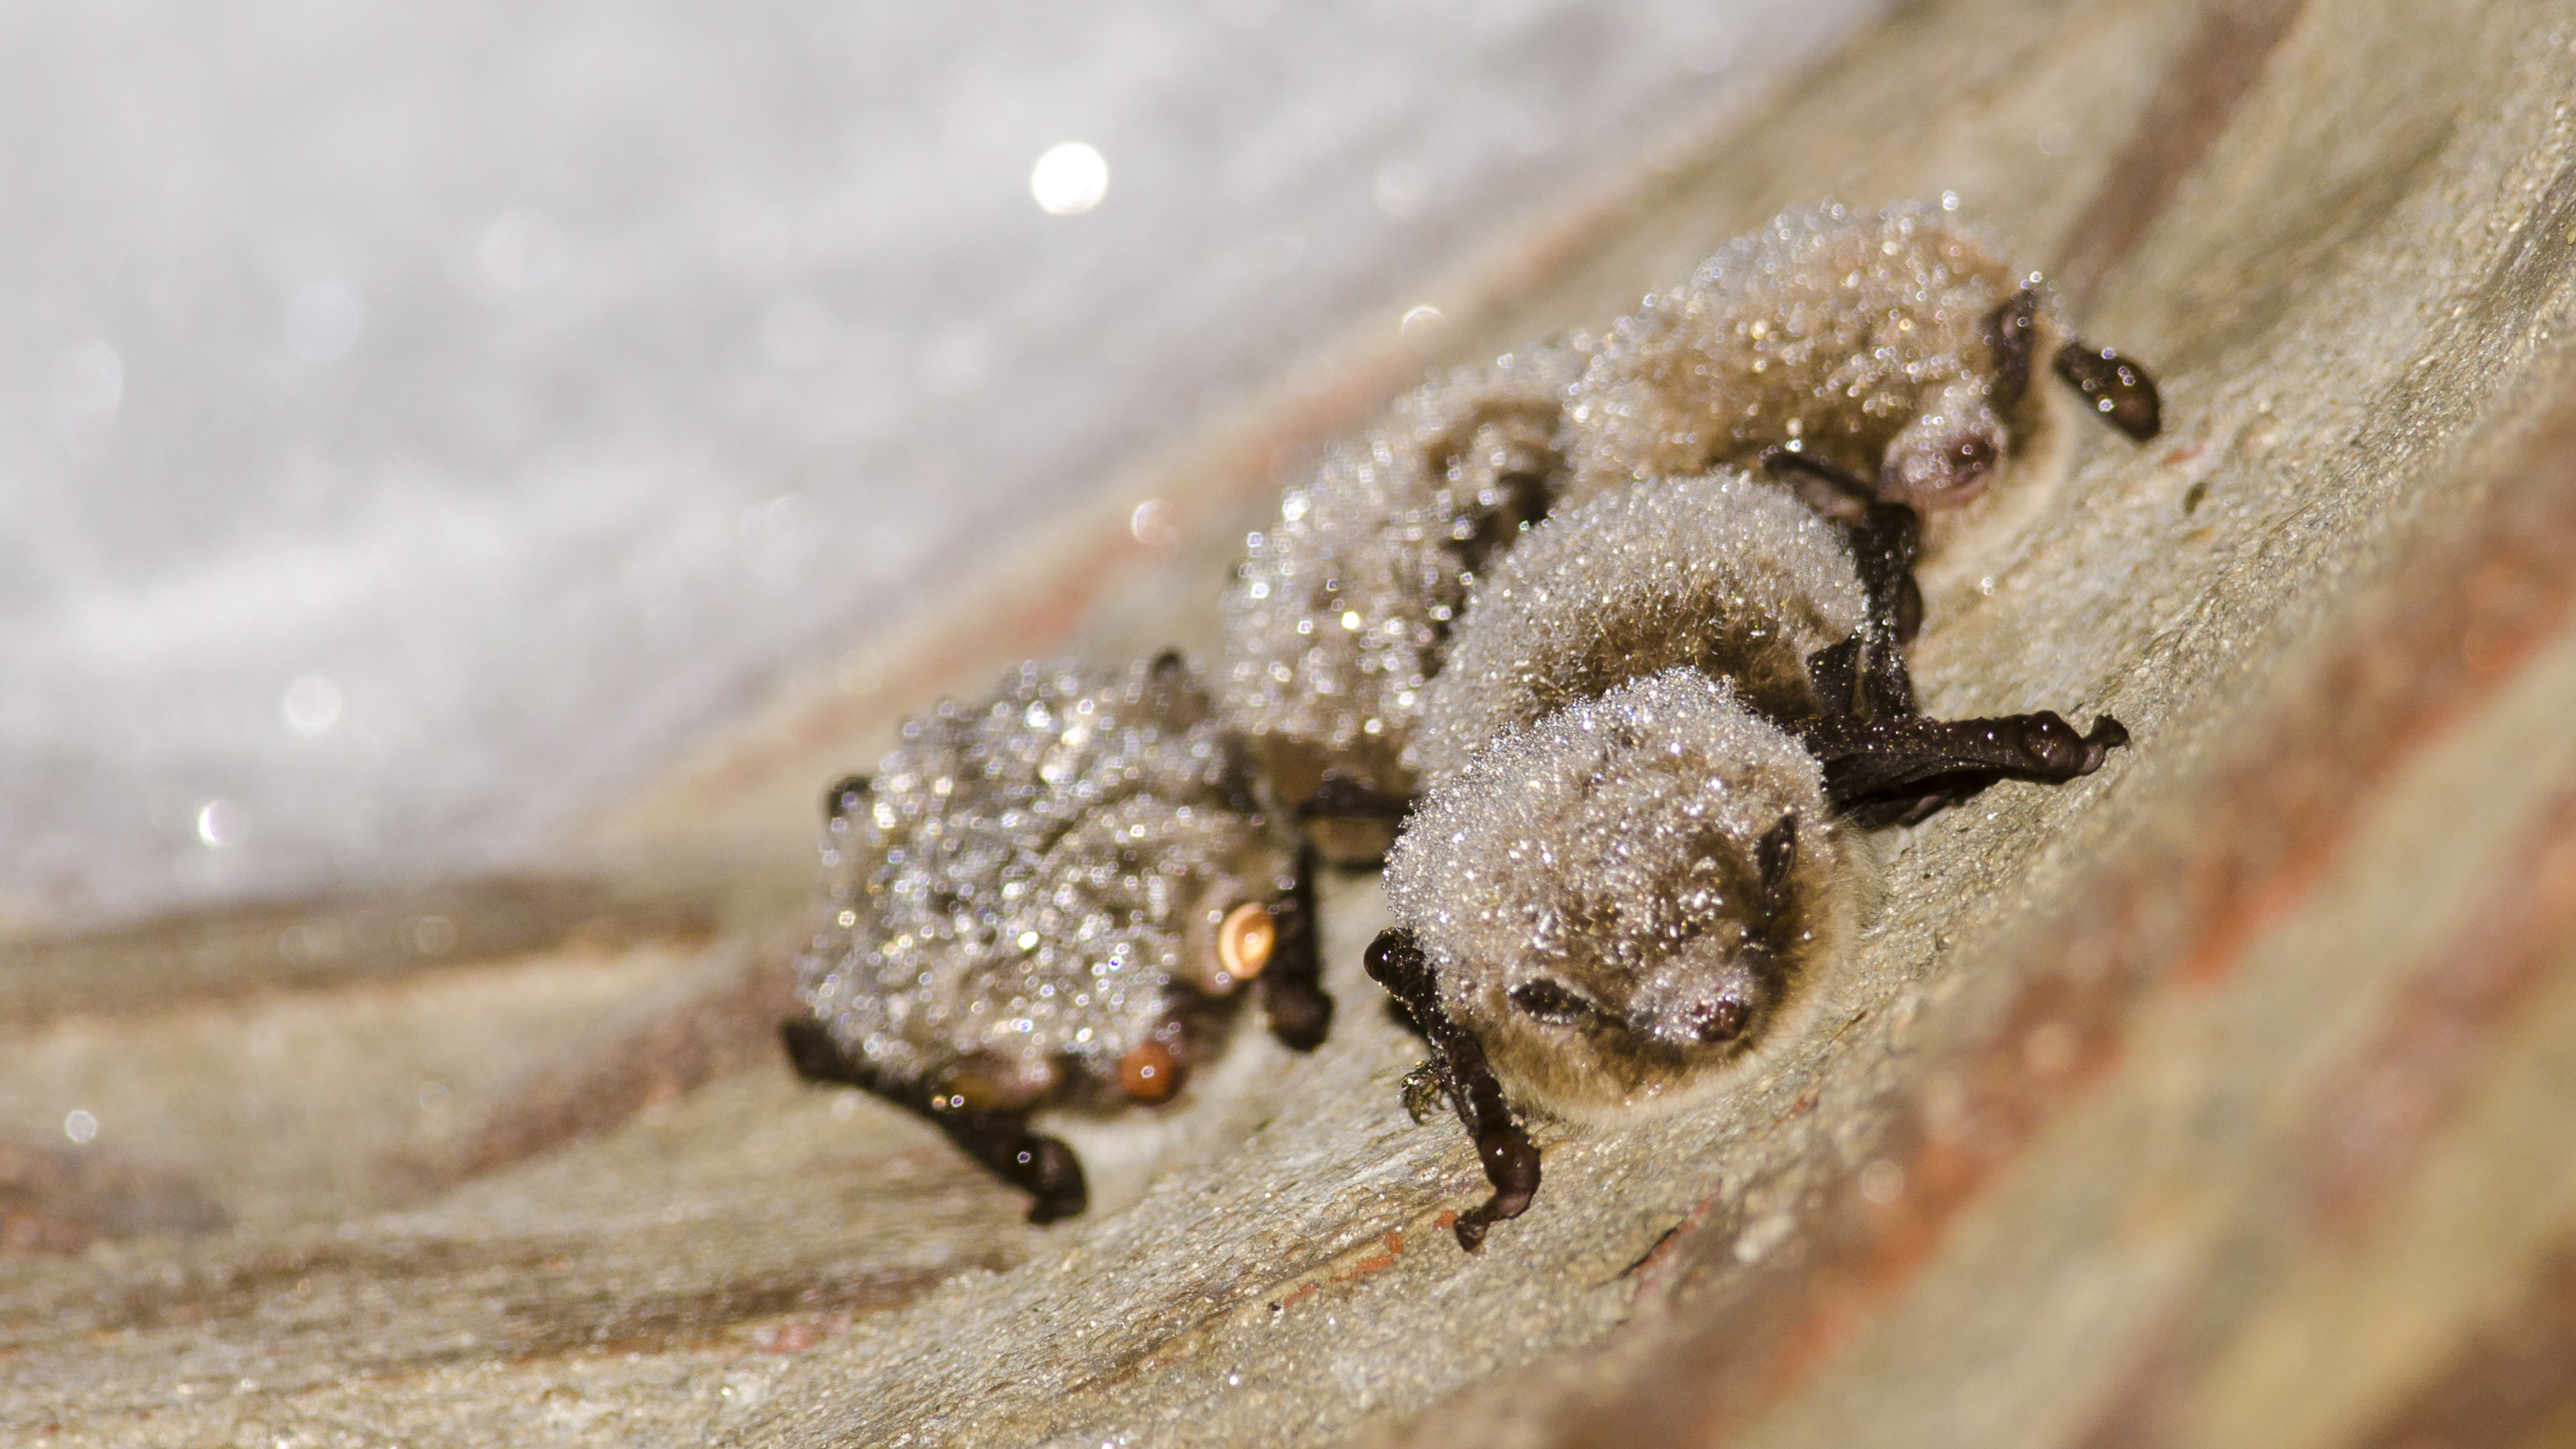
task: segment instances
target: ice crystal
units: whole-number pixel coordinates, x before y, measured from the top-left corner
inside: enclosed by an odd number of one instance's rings
[[[1864,627],[1865,600],[1848,551],[1837,533],[1778,485],[1750,475],[1729,473],[1643,484],[1605,494],[1534,529],[1475,592],[1443,673],[1429,686],[1410,758],[1423,777],[1433,781],[1458,772],[1494,737],[1637,678],[1680,666],[1731,679],[1747,704],[1776,719],[1799,719],[1815,710],[1806,659]]]
[[[1548,510],[1565,473],[1555,448],[1566,390],[1583,365],[1574,349],[1551,345],[1434,379],[1397,403],[1379,427],[1326,453],[1313,477],[1286,489],[1276,524],[1255,535],[1223,605],[1227,642],[1221,692],[1226,715],[1246,736],[1276,801],[1293,805],[1310,797],[1326,768],[1392,797],[1410,794],[1413,781],[1400,762],[1428,681],[1437,674],[1455,617],[1479,571]],[[1336,854],[1373,856],[1380,843]]]
[[[1801,451],[1870,481],[1884,478],[1916,501],[1940,505],[1953,487],[1971,497],[1989,468],[2024,450],[2050,416],[1999,353],[1991,329],[1997,309],[2034,277],[2006,263],[1983,239],[1932,204],[1910,204],[1863,216],[1835,207],[1789,211],[1710,257],[1682,285],[1652,296],[1604,338],[1569,406],[1570,499],[1584,499],[1636,479],[1699,473],[1719,464],[1747,465],[1771,446]],[[2060,330],[2041,296],[2039,331],[2056,340]]]
[[[797,964],[800,995],[842,1048],[891,1080],[940,1082],[969,1075],[995,1106],[1029,1101],[1057,1085],[1065,1063],[1097,1081],[1115,1080],[1122,1057],[1150,1039],[1169,1040],[1196,1004],[1233,986],[1215,963],[1214,931],[1227,909],[1246,900],[1269,900],[1288,890],[1287,859],[1245,797],[1242,772],[1196,673],[1175,656],[1110,673],[1062,662],[1022,666],[984,701],[946,704],[904,726],[903,741],[864,786],[848,791],[823,836],[832,921]]]
[[[1666,1099],[1758,1038],[1816,952],[1829,948],[1846,901],[1834,887],[1841,843],[1826,811],[1819,766],[1791,735],[1745,706],[1727,681],[1685,666],[1626,683],[1501,731],[1457,773],[1431,786],[1390,858],[1384,885],[1394,913],[1431,958],[1445,1009],[1480,1038],[1494,1066],[1524,1100],[1572,1112]],[[1766,885],[1758,858],[1766,835],[1792,852],[1776,888]]]

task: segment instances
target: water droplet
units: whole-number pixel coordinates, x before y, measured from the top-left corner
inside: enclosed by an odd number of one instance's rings
[[[1173,521],[1173,510],[1169,504],[1158,498],[1149,498],[1137,504],[1131,514],[1129,531],[1138,542],[1154,548],[1166,548],[1178,543],[1178,533]]]
[[[198,810],[195,822],[195,832],[200,843],[208,849],[224,849],[239,845],[248,839],[251,822],[250,814],[246,808],[235,802],[219,798],[205,802]]]
[[[1039,207],[1051,215],[1066,216],[1086,213],[1098,206],[1104,198],[1110,176],[1104,156],[1090,144],[1070,140],[1051,147],[1040,155],[1030,175],[1030,190]]]

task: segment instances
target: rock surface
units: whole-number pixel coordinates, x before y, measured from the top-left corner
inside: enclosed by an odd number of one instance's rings
[[[1548,1179],[1537,1205],[1467,1257],[1441,1228],[1482,1186],[1455,1127],[1407,1121],[1396,1088],[1420,1049],[1378,1009],[1357,954],[1384,916],[1373,879],[1337,879],[1324,897],[1337,1033],[1309,1059],[1250,1035],[1170,1113],[1069,1129],[1104,1172],[1092,1215],[1041,1231],[926,1129],[868,1103],[796,1087],[760,1044],[800,897],[773,877],[623,883],[634,930],[575,935],[571,911],[524,911],[506,959],[370,962],[239,993],[158,977],[153,950],[108,951],[9,1045],[0,1093],[30,1115],[84,1110],[168,1192],[223,1204],[231,1225],[187,1238],[159,1230],[10,1258],[0,1282],[0,1422],[31,1442],[146,1444],[1135,1444],[1372,1443],[2543,1444],[2576,1420],[2576,1158],[2564,1149],[2576,1032],[2576,395],[2565,336],[2576,295],[2575,5],[2061,4],[1955,0],[1909,7],[1557,250],[1491,287],[1460,355],[1607,319],[1730,233],[1825,190],[1859,204],[1953,190],[2055,276],[2086,329],[2160,368],[2168,431],[2144,452],[2103,430],[2020,541],[1932,580],[1916,675],[1935,711],[2114,710],[2137,744],[2072,788],[2007,787],[1887,840],[1885,900],[1806,1022],[1707,1110],[1623,1128],[1539,1128]],[[1167,478],[1190,527],[1174,558],[1078,529],[1028,566],[1011,599],[875,660],[873,693],[792,697],[601,834],[601,859],[705,860],[685,831],[808,836],[811,791],[926,691],[1068,639],[1105,656],[1206,639],[1220,570],[1289,418]]]

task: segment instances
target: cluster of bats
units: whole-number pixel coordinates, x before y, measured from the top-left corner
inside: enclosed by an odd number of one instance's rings
[[[1852,868],[1861,832],[1918,820],[2001,779],[2060,782],[2095,771],[2127,733],[2106,716],[2081,733],[2053,712],[1941,721],[1920,713],[1904,656],[1922,617],[1916,561],[2021,521],[2062,468],[2073,417],[2088,412],[2141,442],[2159,430],[2157,390],[2138,364],[2073,336],[2038,274],[2015,268],[1943,205],[1791,211],[1726,247],[1598,337],[1567,338],[1430,380],[1284,490],[1276,522],[1251,536],[1222,605],[1226,646],[1210,672],[1175,653],[1121,668],[1031,662],[986,698],[915,718],[875,773],[830,788],[823,845],[831,918],[796,966],[803,1011],[783,1026],[790,1059],[808,1079],[854,1085],[919,1113],[1032,1199],[1039,1223],[1083,1211],[1088,1193],[1077,1155],[1030,1124],[1042,1106],[1165,1102],[1220,1047],[1245,995],[1258,995],[1270,1031],[1298,1051],[1325,1039],[1334,1005],[1321,986],[1313,880],[1321,867],[1380,865],[1394,920],[1365,961],[1430,1047],[1403,1096],[1417,1116],[1445,1096],[1474,1141],[1493,1194],[1455,1223],[1464,1247],[1529,1206],[1541,1180],[1524,1113],[1583,1119],[1692,1101],[1758,1041],[1853,929]]]

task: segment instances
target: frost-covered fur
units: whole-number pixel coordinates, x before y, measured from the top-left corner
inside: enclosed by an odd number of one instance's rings
[[[823,838],[833,920],[797,964],[800,997],[841,1048],[887,1081],[952,1087],[974,1106],[1017,1107],[1061,1086],[1063,1065],[1099,1082],[1115,1080],[1123,1056],[1150,1039],[1187,1058],[1186,1019],[1207,998],[1233,988],[1217,963],[1214,932],[1225,911],[1246,900],[1276,900],[1295,884],[1286,853],[1242,799],[1241,769],[1197,675],[1175,655],[1111,673],[1062,662],[1025,664],[981,702],[948,702],[910,722],[872,780],[845,792]]]
[[[1516,1100],[1579,1118],[1607,1109],[1674,1105],[1714,1080],[1774,1025],[1801,982],[1847,935],[1853,893],[1839,887],[1847,844],[1827,813],[1818,763],[1788,734],[1743,705],[1727,682],[1684,667],[1625,684],[1499,734],[1458,773],[1430,788],[1390,858],[1384,884],[1398,921],[1411,928],[1435,969],[1443,1010],[1477,1038]],[[1775,890],[1764,886],[1758,842],[1793,820],[1794,855]],[[1714,1037],[1706,1025],[1723,1009],[1731,1030]],[[1578,1003],[1577,1010],[1532,1011],[1532,1003]]]
[[[1444,670],[1429,687],[1410,759],[1426,781],[1459,773],[1494,737],[1637,678],[1679,666],[1730,679],[1746,705],[1777,721],[1796,721],[1816,712],[1807,657],[1863,629],[1866,599],[1840,535],[1777,484],[1743,473],[1663,480],[1614,491],[1552,518],[1532,531],[1475,592]]]
[[[1326,769],[1392,799],[1412,794],[1414,780],[1401,761],[1428,680],[1439,672],[1452,623],[1479,571],[1548,509],[1566,475],[1555,448],[1564,396],[1584,362],[1564,347],[1543,347],[1434,379],[1396,403],[1387,418],[1360,439],[1330,448],[1313,477],[1286,489],[1275,525],[1255,535],[1223,604],[1226,651],[1220,679],[1221,708],[1246,739],[1274,804],[1292,806],[1311,798]],[[1316,822],[1313,834],[1328,856],[1347,861],[1374,860],[1387,845],[1393,821]]]
[[[1639,479],[1751,464],[1766,449],[1783,445],[1880,484],[1882,498],[1915,504],[1933,515],[1926,550],[2005,511],[2026,509],[2059,470],[2071,406],[2046,369],[2068,334],[2048,293],[2037,290],[2027,375],[2018,390],[2001,378],[1993,322],[1999,307],[2039,276],[2005,261],[1988,242],[1936,205],[1908,204],[1870,215],[1833,207],[1789,211],[1705,260],[1684,283],[1647,300],[1602,339],[1568,409],[1571,503]],[[2009,492],[1953,521],[1937,515]]]

